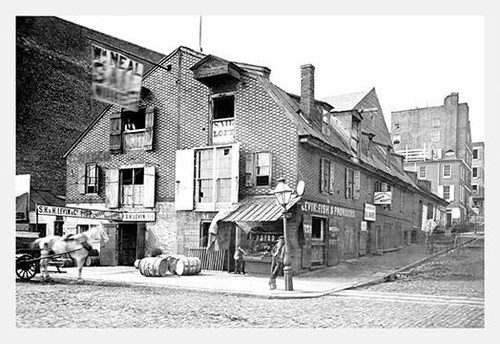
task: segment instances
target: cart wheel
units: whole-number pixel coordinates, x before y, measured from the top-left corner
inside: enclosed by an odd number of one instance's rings
[[[16,257],[16,275],[23,280],[29,280],[35,276],[37,272],[37,262],[33,261],[33,257],[29,254],[22,254]]]

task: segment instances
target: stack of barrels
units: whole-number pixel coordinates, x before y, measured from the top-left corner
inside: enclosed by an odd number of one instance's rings
[[[178,275],[195,275],[201,272],[201,260],[196,257],[188,257],[181,255],[160,255],[156,257],[148,257],[136,260],[134,264],[135,268],[139,269],[141,274],[147,277],[162,277],[166,276],[168,272]]]
[[[85,266],[96,266],[100,265],[99,252],[95,249],[91,249],[93,250],[89,252],[89,256],[87,257],[85,262]]]

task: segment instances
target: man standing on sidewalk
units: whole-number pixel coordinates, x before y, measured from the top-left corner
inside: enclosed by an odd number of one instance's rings
[[[285,237],[281,236],[273,248],[271,252],[272,257],[271,266],[271,276],[268,283],[271,290],[276,289],[276,278],[281,271],[283,267],[284,251],[284,238]]]

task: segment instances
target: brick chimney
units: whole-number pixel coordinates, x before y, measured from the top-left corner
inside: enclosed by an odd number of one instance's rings
[[[311,120],[313,115],[314,109],[314,73],[315,67],[311,64],[301,65],[301,89],[300,104],[300,108],[305,117],[309,120]]]

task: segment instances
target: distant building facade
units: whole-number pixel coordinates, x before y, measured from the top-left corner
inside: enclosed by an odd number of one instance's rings
[[[439,106],[397,111],[392,112],[391,123],[392,142],[396,152],[404,157],[405,169],[416,172],[419,179],[431,181],[432,192],[448,201],[446,220],[446,226],[464,222],[469,220],[472,213],[472,187],[471,183],[472,167],[472,146],[469,116],[469,108],[467,103],[459,103],[459,93],[452,93],[444,99],[444,105]]]
[[[217,269],[232,270],[232,254],[236,246],[241,246],[249,253],[245,256],[248,272],[269,273],[270,249],[277,238],[283,234],[281,211],[272,193],[280,176],[293,188],[302,180],[306,183],[304,195],[293,197],[288,207],[287,233],[292,250],[292,265],[295,272],[334,265],[342,260],[396,248],[418,241],[420,233],[433,224],[443,223],[447,202],[422,187],[413,174],[404,172],[402,157],[394,153],[375,89],[361,94],[344,107],[337,100],[319,101],[314,98],[314,66],[301,66],[301,96],[287,93],[269,81],[270,70],[266,67],[233,62],[180,47],[159,63],[166,68],[155,68],[143,79],[144,97],[137,112],[126,111],[116,106],[107,106],[65,154],[67,170],[67,206],[121,212],[119,220],[66,219],[65,230],[72,233],[78,225],[103,225],[111,240],[101,247],[101,263],[105,265],[130,265],[153,249],[161,249],[164,253],[198,255],[207,253],[207,246],[224,253]],[[135,129],[129,130],[124,124],[134,122]]]
[[[485,204],[484,206],[485,196],[485,147],[484,142],[473,142],[472,167],[472,195],[474,211],[474,214],[471,221],[478,225],[479,227],[484,228],[484,212]]]

